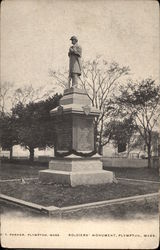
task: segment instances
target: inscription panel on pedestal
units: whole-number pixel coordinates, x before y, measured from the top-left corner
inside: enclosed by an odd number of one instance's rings
[[[57,150],[67,151],[71,149],[72,147],[72,120],[70,116],[68,117],[63,117],[63,119],[57,119],[56,129],[57,139]]]
[[[93,119],[88,117],[74,117],[73,122],[74,126],[73,131],[73,148],[78,151],[93,151],[94,149],[94,130]]]

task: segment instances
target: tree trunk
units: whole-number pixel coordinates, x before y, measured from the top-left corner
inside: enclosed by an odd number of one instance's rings
[[[148,168],[151,168],[151,146],[150,142],[147,146],[148,162]]]
[[[10,151],[10,161],[12,159],[13,155],[13,146],[11,146]]]
[[[148,140],[147,147],[148,161],[148,168],[151,168],[151,146],[152,138],[151,131],[149,131],[148,134]]]
[[[99,141],[98,150],[98,154],[102,155],[103,153],[103,147],[101,143]]]
[[[99,137],[99,141],[98,148],[98,152],[101,156],[103,153],[103,147],[102,142],[103,128],[103,119],[102,119],[100,127],[102,128],[100,128]]]
[[[34,161],[34,148],[30,147],[29,149],[30,155],[30,159],[29,157],[30,161]]]
[[[97,153],[98,152],[97,141],[97,137],[98,133],[97,128],[97,122],[95,118],[94,129],[94,151],[95,149]]]
[[[127,158],[129,158],[130,150],[130,148],[129,141],[126,146],[127,147],[126,152],[127,150]]]

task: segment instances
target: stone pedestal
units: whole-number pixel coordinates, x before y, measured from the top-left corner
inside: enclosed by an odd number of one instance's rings
[[[94,121],[95,117],[99,116],[99,110],[95,108],[91,107],[90,100],[85,91],[80,89],[71,88],[64,91],[64,94],[60,101],[60,105],[55,109],[51,110],[51,115],[55,116],[56,124],[55,128],[56,132],[56,139],[55,158],[49,164],[49,169],[45,170],[39,172],[39,180],[43,183],[51,183],[68,184],[72,186],[83,185],[97,184],[113,182],[113,173],[102,169],[102,163],[99,156],[95,155],[96,151],[95,145],[94,126]]]
[[[77,157],[71,156],[73,157],[66,157],[63,159],[53,159],[49,164],[49,169],[40,171],[39,174],[39,178],[42,183],[51,183],[68,184],[72,186],[83,185],[90,185],[94,184],[111,183],[113,180],[113,173],[109,171],[102,170],[102,162],[101,162],[99,157],[89,157],[83,158]]]

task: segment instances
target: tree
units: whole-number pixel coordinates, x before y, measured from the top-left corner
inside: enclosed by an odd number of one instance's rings
[[[16,105],[12,110],[13,116],[16,120],[17,136],[17,140],[20,145],[25,147],[29,150],[30,154],[30,160],[33,161],[34,159],[34,149],[38,147],[41,147],[52,146],[54,145],[55,135],[54,126],[53,128],[54,121],[49,112],[59,104],[60,95],[56,94],[56,95],[47,99],[36,103],[32,102],[26,105],[22,104],[21,102]]]
[[[15,121],[13,117],[7,114],[3,113],[0,117],[0,141],[1,147],[6,149],[10,151],[10,159],[12,159],[12,149],[13,145],[15,145],[17,141],[16,140],[16,135],[15,124],[14,120]]]
[[[31,102],[37,102],[43,100],[44,100],[50,96],[52,96],[54,92],[54,90],[53,85],[51,89],[50,88],[49,90],[47,85],[47,91],[44,86],[33,87],[32,84],[28,84],[30,85],[25,85],[22,87],[17,88],[13,91],[13,95],[11,99],[12,105],[12,109],[16,104],[21,103],[25,105],[26,105]]]
[[[49,96],[53,96],[55,90],[53,87],[53,85],[49,87],[48,85],[35,87],[35,85],[33,88],[32,84],[25,85],[22,87],[18,87],[17,89],[16,85],[8,81],[6,81],[1,84],[0,93],[0,113],[9,113],[11,109],[15,107],[15,105],[21,102],[22,103],[25,105],[29,103],[30,102],[37,102],[41,100],[43,100],[49,97]]]
[[[112,108],[112,110],[115,116],[128,117],[132,117],[134,120],[135,126],[137,126],[139,132],[145,143],[147,148],[148,160],[148,167],[151,167],[151,152],[152,138],[153,130],[157,124],[158,120],[160,116],[160,86],[156,84],[154,80],[147,78],[140,82],[134,82],[130,81],[125,87],[121,86],[119,90],[120,94],[119,96],[115,97]]]
[[[124,149],[124,151],[127,151],[127,154],[136,146],[137,142],[137,136],[135,136],[136,132],[137,132],[137,128],[134,123],[133,119],[130,117],[131,118],[126,118],[123,120],[112,120],[108,123],[105,124],[105,127],[103,135],[108,141],[108,142],[111,141],[113,142],[115,147],[117,147],[121,145]]]
[[[98,108],[101,112],[99,117],[95,119],[95,138],[99,137],[98,138],[98,151],[101,155],[102,151],[102,147],[108,142],[103,139],[104,122],[108,117],[109,112],[108,107],[109,102],[114,89],[116,88],[119,79],[120,79],[124,76],[128,75],[130,70],[129,67],[124,67],[119,66],[119,64],[115,62],[109,63],[105,60],[102,60],[101,57],[97,57],[95,60],[89,61],[83,61],[82,66],[82,75],[80,78],[80,87],[86,90],[86,92],[91,102],[92,106]],[[59,85],[63,87],[67,87],[68,78],[67,76],[67,72],[63,73],[50,70],[50,74]]]
[[[1,85],[0,92],[0,114],[2,114],[6,112],[7,110],[8,112],[8,107],[7,109],[8,103],[8,99],[12,98],[11,97],[11,93],[13,88],[13,83],[5,81],[5,83],[4,81]]]
[[[29,106],[34,103],[42,101],[41,106],[45,105],[44,104],[42,100],[46,99],[47,97],[50,102],[51,104],[52,102],[52,97],[50,100],[48,96],[52,96],[54,92],[54,89],[52,85],[50,90],[47,86],[33,87],[32,85],[24,86],[19,88],[15,88],[16,86],[12,83],[8,82],[4,82],[1,86],[0,99],[0,120],[1,124],[0,129],[1,136],[0,134],[1,140],[0,142],[2,147],[9,148],[10,150],[10,159],[12,156],[12,147],[13,145],[18,143],[18,141],[22,144],[21,138],[26,136],[26,141],[27,139],[27,135],[25,134],[23,135],[24,130],[21,128],[24,126],[20,126],[20,120],[16,118],[19,116],[15,113],[17,112],[21,112],[25,111],[25,115],[27,109],[29,110]],[[32,116],[32,112],[29,111],[30,113]],[[11,114],[13,110],[14,114]],[[19,126],[19,129],[16,127]],[[27,120],[25,123],[27,124]],[[22,133],[21,135],[20,137],[20,133]],[[29,129],[28,132],[29,134]],[[31,136],[32,132],[30,135]],[[30,149],[31,151],[31,146]]]

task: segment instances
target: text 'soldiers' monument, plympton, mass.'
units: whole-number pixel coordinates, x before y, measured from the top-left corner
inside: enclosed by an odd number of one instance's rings
[[[47,183],[68,184],[72,186],[108,183],[113,182],[114,176],[112,172],[103,170],[102,164],[100,156],[96,152],[96,146],[94,128],[94,119],[99,116],[100,112],[99,110],[91,106],[90,100],[85,90],[78,88],[78,81],[81,74],[81,62],[82,50],[78,43],[77,37],[73,36],[71,37],[72,45],[68,51],[69,61],[69,75],[68,88],[64,90],[63,96],[60,100],[60,103],[58,107],[50,111],[51,115],[55,117],[56,142],[55,149],[55,158],[49,162],[49,169],[39,171],[39,180],[43,183]]]

